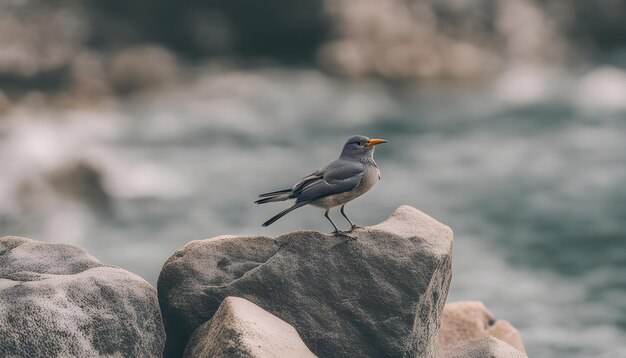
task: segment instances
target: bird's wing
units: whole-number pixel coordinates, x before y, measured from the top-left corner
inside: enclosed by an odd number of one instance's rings
[[[292,195],[296,196],[305,188],[316,181],[317,181],[323,178],[323,171],[324,167],[322,169],[318,170],[303,178],[295,184],[291,190]]]
[[[364,165],[359,162],[336,160],[320,170],[317,178],[311,180],[299,190],[296,196],[298,202],[311,201],[335,194],[349,191],[355,188],[360,182],[365,170]]]
[[[327,167],[323,168],[323,177],[325,181],[331,184],[338,184],[342,182],[347,180],[351,180],[357,177],[360,181],[360,178],[363,174],[365,170],[365,166],[361,162],[349,160],[338,159],[330,163]]]

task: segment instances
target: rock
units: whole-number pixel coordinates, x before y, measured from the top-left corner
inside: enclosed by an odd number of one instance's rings
[[[167,334],[165,357],[176,357],[181,355],[189,338],[196,329],[215,314],[221,302],[228,296],[242,297],[254,303],[295,327],[305,343],[314,354],[325,357],[404,356],[434,357],[436,353],[437,332],[451,277],[451,254],[453,235],[451,229],[412,207],[402,205],[382,224],[354,231],[359,240],[309,231],[294,232],[278,237],[245,237],[223,236],[189,243],[166,261],[158,281],[159,298]]]
[[[113,88],[120,94],[126,94],[146,89],[161,88],[176,81],[178,68],[176,56],[171,52],[164,48],[156,46],[144,46],[140,47],[133,47],[122,51],[114,55],[111,61],[110,71],[110,81]]]
[[[165,337],[154,288],[140,277],[122,269],[102,264],[83,250],[69,245],[44,243],[17,237],[0,237],[0,357],[94,357],[99,356],[158,357],[162,354]]]
[[[69,198],[88,204],[89,207],[100,213],[110,215],[113,213],[112,206],[112,200],[105,187],[102,170],[96,165],[85,160],[78,160],[68,163],[64,166],[51,171],[45,175],[47,188],[52,188],[57,193]]]
[[[455,347],[443,357],[448,358],[526,358],[528,357],[512,346],[492,336],[488,336],[468,341],[466,341]]]
[[[464,301],[447,304],[444,309],[443,316],[439,333],[439,342],[440,350],[443,356],[447,356],[451,354],[450,352],[456,350],[456,346],[463,345],[469,341],[475,342],[477,338],[482,338],[491,336],[497,338],[502,341],[515,348],[520,352],[525,353],[525,349],[518,331],[510,324],[506,321],[502,320],[496,320],[493,316],[481,302]],[[491,347],[492,343],[476,348],[481,349],[488,346]]]
[[[0,115],[5,113],[8,112],[12,105],[12,101],[6,96],[4,92],[0,89]]]
[[[257,358],[268,357],[316,357],[306,346],[294,328],[282,320],[249,301],[238,297],[227,297],[222,303],[211,320],[203,324],[195,331],[187,346],[184,356],[189,358],[212,357],[253,357]]]
[[[20,78],[29,78],[41,76],[40,80],[46,80],[46,74],[66,66],[85,43],[87,39],[88,19],[83,18],[80,4],[61,4],[57,7],[43,7],[43,1],[29,1],[28,3],[16,4],[3,3],[2,12],[0,19],[0,48],[4,49],[0,53],[0,80],[9,78],[19,82]],[[11,86],[13,81],[3,81],[2,87]],[[49,83],[39,83],[39,87],[49,86]]]
[[[552,20],[560,14],[545,6],[526,0],[515,0],[502,2],[478,1],[444,2],[397,0],[384,1],[370,0],[361,1],[358,11],[350,0],[326,0],[332,34],[319,50],[320,65],[333,72],[349,76],[360,77],[371,76],[395,80],[431,78],[465,80],[477,80],[491,77],[499,71],[515,64],[561,63],[565,54],[567,39],[554,28]]]

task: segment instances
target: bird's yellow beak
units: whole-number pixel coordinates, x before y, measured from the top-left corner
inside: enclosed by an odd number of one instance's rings
[[[370,139],[369,141],[368,139],[367,146],[369,147],[378,145],[383,143],[387,143],[387,141],[383,139]]]

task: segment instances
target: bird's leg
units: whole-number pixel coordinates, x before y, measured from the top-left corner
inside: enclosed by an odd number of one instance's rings
[[[334,228],[336,230],[332,233],[337,233],[341,232],[334,223],[328,215],[329,211],[328,209],[327,209],[324,214],[324,215],[330,222]]]
[[[341,213],[344,217],[350,223],[351,227],[351,229],[347,232],[351,232],[357,228],[363,228],[359,226],[358,226],[353,223],[352,222],[347,216],[344,211],[345,204],[341,207],[340,211]]]
[[[328,214],[329,213],[329,209],[327,209],[324,214],[324,215],[330,222],[333,226],[335,230],[335,231],[332,232],[332,234],[340,235],[348,237],[352,239],[356,239],[356,238],[343,231],[339,230],[332,220],[331,219]]]

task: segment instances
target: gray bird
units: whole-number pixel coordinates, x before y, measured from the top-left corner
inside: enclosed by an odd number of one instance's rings
[[[380,178],[380,172],[373,158],[374,146],[388,142],[382,139],[370,139],[364,136],[352,136],[345,144],[339,158],[300,180],[290,189],[276,191],[259,195],[262,198],[254,202],[258,204],[296,199],[294,203],[261,225],[265,228],[290,212],[305,205],[310,204],[325,209],[325,216],[334,227],[333,233],[346,235],[358,227],[347,217],[344,211],[345,204],[363,194],[372,188]],[[351,225],[351,229],[346,232],[339,230],[335,224],[328,215],[330,209],[341,205],[341,213]]]

